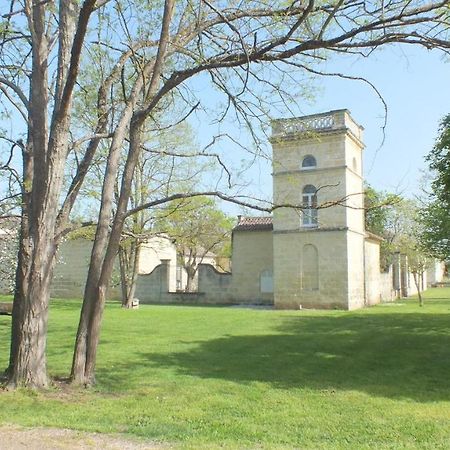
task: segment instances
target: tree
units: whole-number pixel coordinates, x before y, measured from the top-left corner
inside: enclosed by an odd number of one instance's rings
[[[131,209],[157,198],[164,191],[167,195],[181,191],[189,192],[200,179],[200,174],[208,170],[210,164],[199,161],[194,150],[192,130],[185,125],[181,124],[153,134],[152,148],[146,147],[140,157],[135,170],[129,204]],[[156,224],[159,213],[158,209],[143,209],[132,215],[125,220],[118,251],[122,297],[122,306],[130,309],[134,297],[139,270],[140,250],[142,245],[147,242],[148,238],[158,233]],[[174,172],[174,167],[180,159],[189,159],[189,164],[180,164]],[[166,158],[161,158],[161,154],[165,154]]]
[[[423,283],[424,274],[431,263],[429,253],[421,244],[421,238],[424,232],[424,224],[420,217],[418,205],[416,201],[405,199],[398,195],[378,191],[367,185],[365,193],[366,229],[383,237],[380,250],[381,267],[387,268],[392,263],[393,255],[399,252],[407,257],[409,271],[412,273],[418,294],[420,306],[423,306],[422,292],[424,288]]]
[[[428,197],[425,207],[421,209],[420,213],[423,224],[423,231],[420,237],[422,246],[436,257],[445,260],[450,259],[450,113],[442,121],[440,127],[440,134],[435,145],[426,158],[432,171],[434,176],[431,186],[432,190]]]
[[[380,247],[380,264],[383,269],[387,269],[392,262],[392,258],[396,248],[394,242],[401,231],[401,225],[403,216],[400,210],[403,199],[399,195],[395,194],[378,191],[368,184],[365,189],[364,205],[365,209],[365,222],[366,230],[383,238]]]
[[[185,200],[180,200],[169,203],[163,211],[163,216],[157,224],[158,228],[175,240],[178,256],[178,261],[185,270],[187,275],[185,290],[189,293],[195,289],[194,282],[198,267],[209,253],[214,252],[221,255],[226,248],[227,244],[231,237],[231,231],[233,224],[233,220],[222,212],[216,205],[213,199],[196,197]]]
[[[444,261],[450,259],[450,205],[446,205],[439,200],[431,200],[421,211],[421,219],[424,228],[420,238],[422,247],[426,249],[437,258]]]
[[[419,208],[417,201],[409,200],[404,200],[398,205],[396,213],[396,234],[392,242],[393,248],[407,257],[408,266],[408,270],[412,273],[416,287],[419,299],[419,305],[423,307],[423,301],[422,292],[424,289],[424,275],[431,262],[430,254],[428,250],[421,245],[420,237],[423,232],[423,224],[420,219]]]
[[[400,251],[407,256],[408,266],[409,271],[412,273],[415,285],[417,290],[419,301],[421,308],[424,304],[422,293],[424,289],[424,275],[430,266],[431,260],[428,253],[424,251],[419,242],[417,237],[404,236],[400,247]]]
[[[322,73],[316,63],[334,52],[369,54],[376,47],[395,42],[447,49],[446,32],[447,1],[401,1],[380,5],[376,2],[346,2],[338,0],[325,4],[290,2],[228,2],[225,6],[205,0],[177,2],[168,0],[156,4],[130,0],[126,4],[104,0],[62,0],[56,1],[24,0],[23,7],[13,0],[0,25],[0,86],[4,111],[14,110],[14,120],[23,122],[23,133],[20,126],[13,127],[17,134],[11,138],[21,154],[21,222],[18,264],[13,312],[9,385],[47,386],[48,380],[46,366],[46,333],[48,321],[49,291],[56,249],[70,225],[70,214],[87,173],[95,160],[100,141],[108,139],[107,162],[103,177],[102,200],[75,348],[72,378],[76,383],[93,383],[97,346],[106,293],[126,218],[138,209],[129,207],[132,178],[141,153],[145,127],[156,120],[158,111],[172,108],[175,93],[186,103],[185,116],[201,106],[193,88],[193,79],[202,75],[225,96],[225,108],[217,113],[217,121],[230,114],[250,128],[267,112],[268,103],[256,94],[259,86],[278,94],[282,102],[289,100],[289,89],[282,89],[288,74],[307,73],[318,75]],[[91,127],[87,130],[71,119],[74,98],[85,98],[87,107],[93,110]],[[98,68],[97,76],[83,82],[80,72],[81,64]],[[77,162],[76,169],[63,192],[63,182],[69,158]],[[164,195],[145,206],[151,206],[173,198]],[[120,156],[125,147],[127,158],[121,174]],[[113,208],[114,194],[120,178],[117,208]]]

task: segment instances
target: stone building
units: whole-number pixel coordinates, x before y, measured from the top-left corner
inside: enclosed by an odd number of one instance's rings
[[[363,128],[354,121],[346,109],[290,120],[277,120],[273,122],[272,144],[273,148],[273,181],[274,201],[276,205],[303,205],[302,211],[290,207],[275,209],[273,217],[274,287],[274,302],[277,307],[296,307],[303,306],[337,307],[352,309],[371,303],[369,285],[376,282],[375,278],[367,279],[370,274],[364,267],[373,265],[379,273],[379,245],[372,235],[366,235],[364,224],[364,193],[362,172]]]
[[[394,270],[387,274],[380,273],[380,238],[365,231],[362,164],[363,140],[363,128],[354,121],[346,109],[292,119],[281,119],[272,121],[273,173],[273,201],[276,206],[272,217],[239,217],[232,238],[232,274],[221,274],[205,266],[200,268],[197,298],[192,296],[188,301],[206,303],[247,303],[273,305],[277,308],[331,308],[354,309],[394,298]],[[184,297],[176,298],[172,295],[162,296],[159,289],[158,295],[161,302],[171,301],[182,302]],[[148,286],[140,292],[151,292],[150,286],[157,287],[151,277],[141,282]]]
[[[363,128],[352,119],[348,110],[338,110],[292,119],[280,119],[272,121],[273,173],[273,202],[276,207],[271,217],[239,217],[232,235],[232,273],[222,273],[210,264],[200,264],[198,271],[197,292],[180,292],[175,248],[170,239],[162,238],[147,243],[143,249],[136,293],[141,303],[236,304],[257,304],[289,309],[310,308],[328,308],[355,309],[415,293],[415,287],[405,259],[399,256],[388,272],[380,272],[380,238],[365,231],[362,155],[363,149]],[[60,247],[64,264],[56,266],[53,290],[54,296],[81,296],[89,259],[90,245],[77,242],[70,242]],[[110,298],[118,296],[118,288],[112,288]]]
[[[233,235],[233,277],[254,292],[258,285],[262,301],[270,294],[276,308],[295,308],[308,307],[353,309],[380,302],[379,238],[364,231],[364,201],[362,168],[363,128],[354,121],[346,109],[298,118],[274,120],[272,124],[273,130],[271,141],[273,149],[273,203],[278,206],[274,211],[273,218],[267,217],[240,218]]]

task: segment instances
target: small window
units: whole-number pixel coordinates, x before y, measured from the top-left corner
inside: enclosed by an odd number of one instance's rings
[[[302,162],[302,169],[307,170],[316,168],[317,164],[315,157],[311,155],[306,155],[308,156],[305,156]]]
[[[355,157],[353,157],[353,170],[354,172],[358,172],[358,170],[357,161]]]
[[[302,195],[303,212],[302,217],[302,227],[317,227],[318,221],[317,198],[317,189],[312,185],[307,185],[303,188]]]

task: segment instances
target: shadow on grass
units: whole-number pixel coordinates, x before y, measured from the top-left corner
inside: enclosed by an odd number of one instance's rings
[[[286,317],[277,329],[270,330],[268,335],[225,336],[221,338],[198,342],[194,350],[166,354],[158,353],[138,353],[134,363],[115,366],[115,372],[100,370],[98,377],[106,388],[123,383],[120,379],[126,371],[133,370],[144,372],[151,368],[175,370],[179,375],[195,376],[206,379],[221,379],[239,383],[264,382],[281,389],[303,388],[317,390],[354,390],[388,398],[407,398],[423,402],[443,400],[450,400],[450,316],[445,314],[382,314],[373,315],[303,316]]]

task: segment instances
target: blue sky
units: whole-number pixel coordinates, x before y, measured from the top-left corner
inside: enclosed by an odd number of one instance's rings
[[[394,47],[374,55],[370,58],[351,62],[340,60],[329,64],[329,69],[345,70],[353,74],[366,77],[375,85],[382,95],[388,106],[387,124],[384,143],[381,127],[383,123],[383,106],[372,91],[367,87],[351,81],[323,80],[323,93],[311,107],[309,112],[341,108],[348,108],[357,122],[364,126],[366,147],[364,158],[365,177],[375,188],[402,193],[407,196],[413,195],[419,188],[421,175],[420,170],[427,170],[424,157],[431,149],[437,136],[438,127],[442,117],[450,112],[450,63],[444,61],[441,53],[417,48]]]
[[[426,170],[425,156],[433,146],[437,133],[439,123],[444,115],[450,113],[450,63],[444,60],[442,53],[411,46],[394,46],[375,52],[368,58],[340,57],[330,61],[322,69],[331,72],[341,72],[350,75],[364,77],[374,84],[387,104],[388,110],[387,123],[383,142],[384,106],[374,91],[364,83],[327,77],[315,81],[315,99],[309,103],[302,100],[298,115],[312,114],[337,109],[349,109],[354,119],[365,128],[364,174],[367,181],[376,189],[398,193],[410,197],[419,191],[421,175],[421,171]],[[268,198],[271,193],[270,165],[266,162],[256,164],[245,176],[250,184],[248,191],[258,197]],[[200,141],[207,142],[206,134],[212,129],[201,124]],[[231,208],[229,212],[234,213],[236,208]],[[245,136],[240,137],[245,142]],[[233,131],[239,135],[239,131]]]

